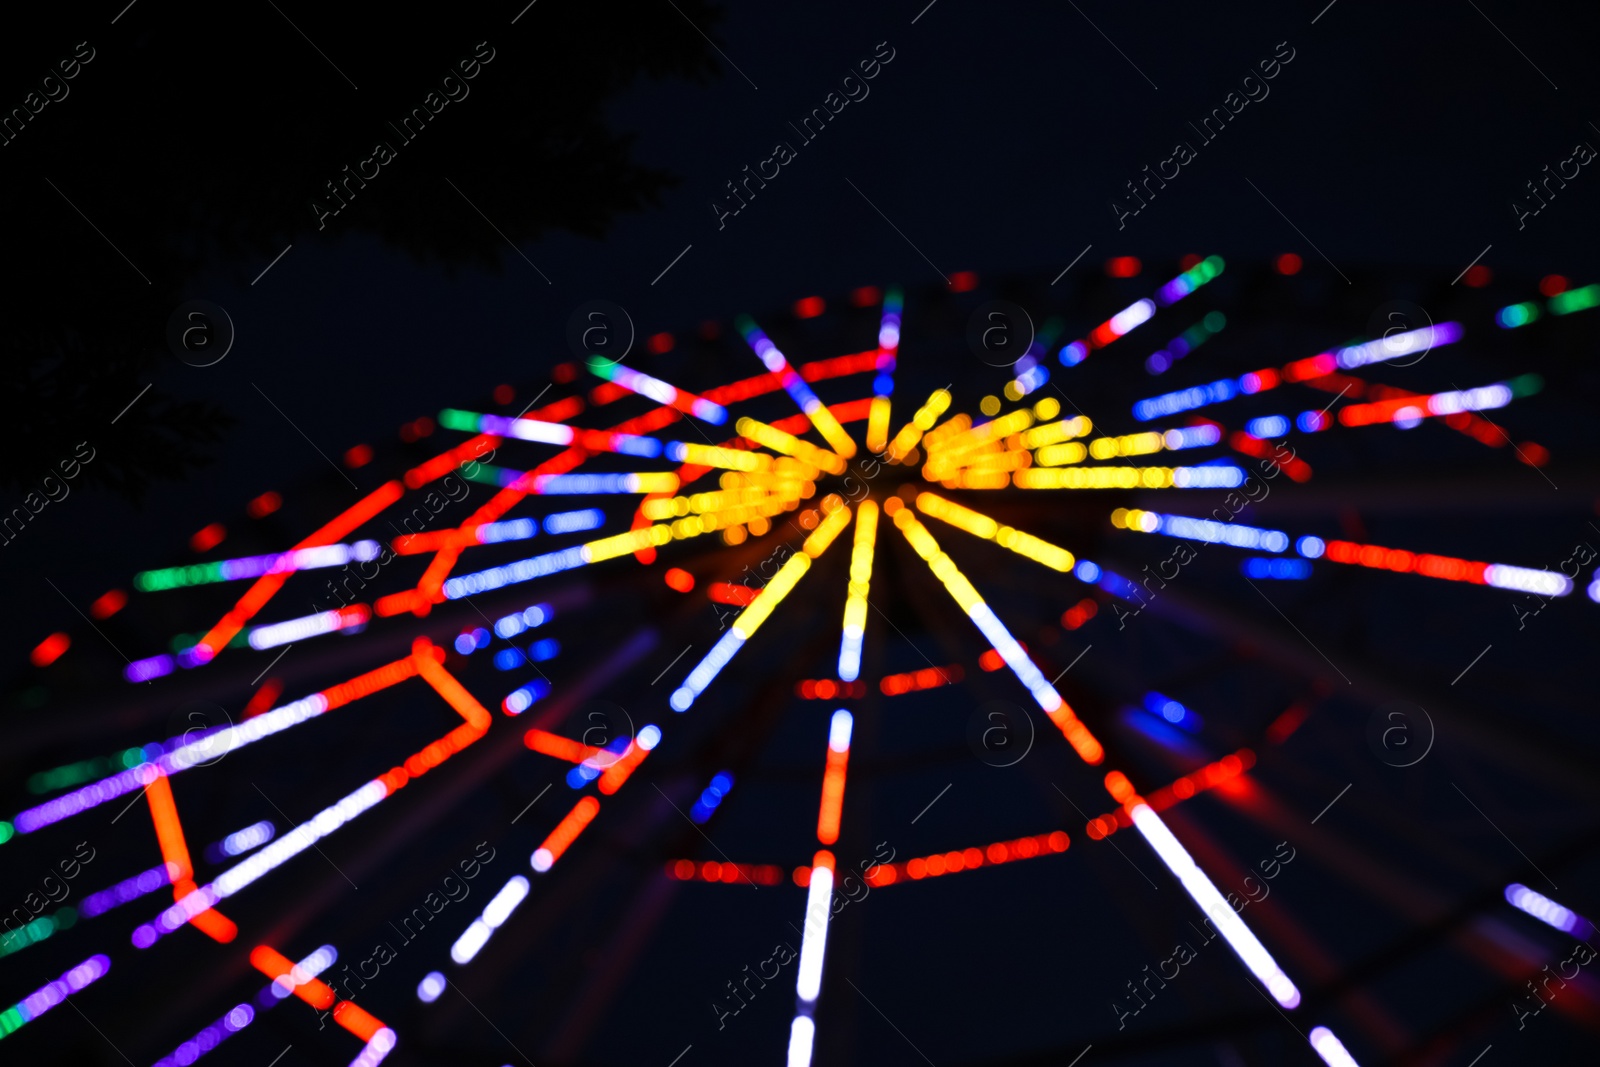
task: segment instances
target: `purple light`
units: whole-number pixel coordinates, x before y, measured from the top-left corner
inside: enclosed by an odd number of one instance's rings
[[[143,682],[172,673],[175,666],[173,658],[165,654],[130,662],[123,672],[126,680],[133,683]]]
[[[141,897],[171,883],[168,865],[164,864],[133,876],[107,889],[88,895],[80,905],[80,915],[84,918],[94,917],[120,905]]]

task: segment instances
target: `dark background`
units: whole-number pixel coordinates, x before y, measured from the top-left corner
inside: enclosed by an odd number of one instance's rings
[[[1095,296],[1069,330],[1100,322],[1106,257],[1137,254],[1151,264],[1127,297],[1145,294],[1186,254],[1225,254],[1234,273],[1295,251],[1317,310],[1277,307],[1285,322],[1318,317],[1321,345],[1366,332],[1368,314],[1387,296],[1439,293],[1477,256],[1499,279],[1483,305],[1527,298],[1542,274],[1600,281],[1592,165],[1520,231],[1510,202],[1581,141],[1600,145],[1590,4],[1274,5],[882,5],[538,3],[328,11],[262,3],[229,8],[144,0],[16,17],[0,43],[0,107],[14,107],[85,39],[96,56],[0,155],[0,254],[9,268],[0,338],[9,422],[5,509],[84,439],[98,458],[0,554],[8,605],[0,667],[12,721],[56,712],[26,654],[49,631],[72,630],[75,656],[98,640],[73,611],[142,567],[188,561],[187,536],[265,490],[298,488],[344,506],[341,455],[354,444],[395,447],[395,426],[449,404],[491,411],[494,386],[512,384],[518,409],[571,354],[564,333],[575,308],[597,298],[624,306],[641,336],[775,309],[813,292],[840,306],[853,286],[894,282],[933,291],[954,271],[1031,278],[1037,294],[1087,247],[1058,290]],[[959,978],[913,950],[946,911],[940,903],[896,916],[873,952],[903,953],[890,1018],[915,1017],[955,983],[972,1012],[950,1039],[949,1062],[979,1062],[986,1051],[1064,1047],[1042,984],[1071,963],[1076,937],[1028,919],[1061,908],[1051,881],[1025,880],[995,905],[1005,934],[992,957],[950,950]],[[495,51],[469,88],[320,232],[310,202],[427,92],[481,40]],[[1476,546],[1539,545],[1509,561],[1537,565],[1590,516],[1581,500],[1556,534],[1506,533],[1529,513],[1509,497],[1466,520],[1405,528],[1412,542],[1453,530]],[[238,331],[231,353],[214,367],[184,366],[163,339],[172,310],[191,298],[222,305]],[[1529,434],[1569,446],[1557,461],[1591,470],[1593,436],[1573,429],[1593,409],[1592,376],[1576,375]],[[814,143],[801,147],[789,129],[883,41],[895,57]],[[1284,41],[1296,55],[1214,143],[1201,147],[1190,128]],[[1533,685],[1541,713],[1571,696],[1586,649],[1580,630],[1546,640]],[[1120,231],[1108,201],[1184,139],[1200,154]],[[783,139],[800,155],[721,230],[711,200]],[[1361,647],[1428,640],[1356,601],[1333,629]],[[637,994],[610,1027],[667,1031],[676,1011]],[[1092,997],[1160,956],[1095,954]],[[1544,1063],[1594,1037],[1542,1017]],[[1221,1040],[1227,1025],[1199,1008],[1175,1042]],[[684,351],[677,366],[701,383],[734,376]],[[676,1033],[594,1060],[629,1063],[641,1046],[671,1060]],[[442,863],[469,849],[447,833],[417,849]],[[869,1044],[891,1062],[917,1062],[889,1029]],[[994,829],[999,800],[955,837],[963,842]],[[1300,348],[1252,353],[1241,370],[1313,353]],[[1459,1025],[1461,1001],[1441,997],[1432,1025]],[[797,760],[796,809],[810,805],[809,760]],[[1520,369],[1516,337],[1499,342],[1496,366]],[[668,931],[717,929],[716,908]],[[1105,887],[1074,888],[1078,908],[1098,907]],[[1285,1062],[1270,1044],[1246,1049],[1250,1062]],[[700,936],[657,957],[657,979]],[[1134,370],[1124,398],[1159,391]],[[1348,778],[1331,770],[1312,812]],[[789,993],[762,1006],[783,1027]],[[1217,981],[1237,981],[1231,958],[1211,964]],[[1349,917],[1327,939],[1355,937],[1363,922]],[[700,986],[738,972],[719,958]],[[1396,938],[1404,919],[1371,917]],[[858,1002],[856,1025],[883,1021]]]

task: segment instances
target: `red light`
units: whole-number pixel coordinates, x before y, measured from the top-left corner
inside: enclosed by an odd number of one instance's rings
[[[402,425],[399,432],[402,441],[409,443],[431,435],[434,431],[434,423],[429,417],[423,417]]]
[[[552,370],[551,375],[553,381],[564,384],[570,382],[576,377],[579,369],[577,363],[568,362],[556,365]]]
[[[741,607],[746,606],[752,602],[759,591],[746,586],[723,582],[712,583],[708,588],[708,595],[712,601]]]
[[[190,547],[196,552],[205,552],[222,542],[226,536],[226,529],[222,524],[214,523],[208,525],[195,533],[190,539]]]
[[[1069,630],[1076,630],[1097,614],[1098,610],[1097,602],[1091,598],[1085,598],[1064,613],[1061,620],[1064,627]]]
[[[671,333],[661,332],[652,335],[647,339],[646,346],[650,354],[660,355],[672,350],[675,342]]]
[[[1275,264],[1276,270],[1281,274],[1287,276],[1297,274],[1303,266],[1302,258],[1294,253],[1285,253],[1276,258]]]
[[[1463,279],[1466,285],[1473,287],[1483,287],[1489,284],[1493,275],[1489,268],[1481,264],[1476,264],[1466,271]]]
[[[688,593],[694,588],[695,582],[694,577],[688,572],[680,568],[670,568],[663,576],[666,584],[675,591],[682,593]]]
[[[1537,468],[1545,466],[1549,459],[1550,455],[1549,451],[1543,446],[1531,441],[1524,441],[1517,446],[1519,459],[1526,464]]]
[[[372,449],[367,445],[361,444],[348,449],[344,455],[344,461],[349,468],[359,468],[371,462],[373,455]]]
[[[720,335],[720,326],[715,320],[706,320],[701,323],[699,330],[699,334],[702,339],[708,341],[717,339]]]
[[[502,405],[509,405],[515,398],[515,390],[508,384],[502,384],[495,387],[492,394],[495,403]]]
[[[42,668],[51,665],[70,647],[71,641],[69,636],[63,632],[58,632],[52,634],[32,650],[30,658],[34,666]]]
[[[1266,739],[1273,744],[1282,744],[1299,728],[1309,714],[1310,709],[1304,704],[1296,703],[1286,710],[1271,723],[1265,732]]]
[[[881,301],[881,290],[874,286],[863,286],[852,291],[851,298],[852,304],[857,307],[864,307],[876,305]]]
[[[1198,265],[1203,261],[1203,257],[1195,254],[1184,255],[1180,261],[1180,270],[1187,271]]]
[[[955,292],[965,292],[974,289],[978,283],[978,277],[974,272],[962,271],[951,275],[949,281],[949,288]]]
[[[1566,291],[1569,287],[1569,281],[1566,277],[1552,273],[1542,279],[1539,286],[1541,293],[1547,297],[1553,297]]]
[[[127,596],[122,590],[114,589],[107,592],[95,600],[90,606],[90,615],[96,619],[105,619],[115,614],[127,604]]]
[[[284,688],[280,679],[272,678],[263,683],[259,689],[253,694],[241,713],[241,718],[248,719],[269,710]]]
[[[1128,256],[1120,256],[1109,259],[1105,265],[1106,272],[1110,277],[1119,278],[1129,278],[1137,276],[1141,272],[1142,264],[1138,257]]]
[[[276,492],[268,491],[252,499],[247,505],[247,512],[250,517],[258,519],[278,511],[282,504],[282,497]]]
[[[793,311],[796,317],[803,319],[814,318],[821,315],[825,309],[825,302],[821,297],[811,296],[797,300],[793,306]]]

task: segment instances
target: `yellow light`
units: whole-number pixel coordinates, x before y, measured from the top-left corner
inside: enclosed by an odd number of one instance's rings
[[[1003,393],[1007,400],[1014,402],[1020,400],[1024,394],[1020,385],[1015,381],[1009,381],[1003,388]]]
[[[1097,459],[1105,459],[1121,456],[1148,454],[1161,451],[1164,446],[1162,434],[1157,431],[1116,437],[1101,437],[1092,442],[1090,446],[1090,453]]]
[[[931,493],[923,492],[916,497],[915,504],[918,510],[976,536],[993,540],[1000,526],[994,519]]]
[[[964,470],[959,475],[955,488],[976,489],[1005,489],[1012,483],[1010,477],[1006,471],[989,472]]]
[[[1035,454],[1035,460],[1042,466],[1056,466],[1079,463],[1086,458],[1088,449],[1081,443],[1075,441],[1041,447]]]
[[[843,621],[843,630],[847,640],[854,639],[856,646],[857,671],[859,669],[859,640],[864,633],[868,604],[868,596],[874,560],[874,544],[879,512],[878,506],[872,500],[866,500],[859,506],[850,567],[850,579]],[[845,680],[854,681],[853,677]]]
[[[1052,397],[1047,397],[1037,402],[1034,406],[1034,414],[1037,420],[1044,422],[1054,419],[1060,413],[1060,403]]]
[[[866,440],[866,448],[874,454],[882,454],[887,447],[889,423],[891,412],[891,398],[887,396],[875,396],[870,404]]]
[[[742,525],[737,525],[726,528],[723,532],[723,538],[726,543],[731,546],[735,546],[742,543],[746,540],[746,531]]]
[[[1090,420],[1081,416],[1074,416],[1052,423],[1035,427],[1022,434],[1022,446],[1029,448],[1036,448],[1087,435],[1093,429]]]
[[[839,455],[823,450],[777,428],[748,417],[743,417],[736,423],[736,432],[756,443],[801,460],[806,463],[835,474],[843,474],[847,468],[846,460]]]
[[[1116,467],[1035,468],[1013,472],[1012,483],[1021,489],[1089,489],[1112,488],[1166,488],[1172,486],[1173,468],[1165,467]]]
[[[647,472],[634,474],[630,476],[635,480],[636,491],[643,493],[675,493],[681,484],[676,474],[668,472]]]
[[[589,562],[598,562],[629,554],[644,548],[664,545],[674,538],[668,525],[655,525],[585,543],[581,551]]]
[[[747,640],[788,594],[809,568],[812,556],[801,553],[790,557],[761,591],[732,624],[732,629]]]
[[[838,456],[847,459],[856,454],[856,443],[833,415],[827,406],[819,403],[817,407],[804,413]]]
[[[851,512],[849,508],[841,504],[824,518],[807,538],[803,545],[803,551],[809,558],[815,558],[821,555],[851,520]]]
[[[900,458],[907,455],[926,431],[934,425],[940,414],[948,408],[952,400],[951,394],[946,389],[939,389],[916,411],[913,417],[895,436],[889,445],[887,457],[890,462],[898,462]]]
[[[1069,551],[1034,536],[1001,524],[992,518],[932,493],[924,492],[917,496],[915,504],[918,510],[977,537],[993,540],[1001,546],[1060,572],[1070,571],[1076,560]]]
[[[683,462],[698,465],[735,471],[754,471],[765,470],[771,467],[773,458],[762,454],[738,449],[683,442],[678,443],[683,453]]]
[[[982,398],[979,405],[981,412],[987,416],[992,417],[998,414],[1002,405],[998,397],[989,395]]]

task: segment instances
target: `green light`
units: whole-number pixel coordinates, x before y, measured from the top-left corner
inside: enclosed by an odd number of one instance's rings
[[[502,485],[500,478],[501,474],[506,468],[488,464],[475,464],[477,470],[472,472],[462,471],[464,477],[471,481],[498,487]]]
[[[12,822],[0,820],[0,845],[13,838],[15,831]]]
[[[447,429],[476,433],[481,415],[457,409],[445,409],[440,412],[438,420],[439,425]]]
[[[1528,373],[1509,380],[1505,383],[1512,393],[1513,397],[1522,397],[1536,394],[1542,390],[1544,383],[1543,378],[1539,374]]]
[[[1214,334],[1226,326],[1226,319],[1223,313],[1219,311],[1212,311],[1206,315],[1202,321],[1202,324],[1207,331]]]
[[[1496,319],[1499,325],[1508,329],[1520,327],[1536,320],[1541,314],[1539,307],[1533,301],[1503,307],[1496,315]]]
[[[126,750],[120,754],[120,759],[125,769],[131,769],[147,761],[142,747],[134,747]]]
[[[0,1038],[8,1035],[22,1026],[26,1021],[22,1016],[18,1006],[12,1006],[0,1013]]]
[[[590,372],[607,381],[612,381],[615,377],[615,362],[606,360],[603,356],[592,355],[586,358],[586,365]]]
[[[1600,305],[1600,284],[1593,284],[1560,294],[1550,299],[1547,305],[1552,314],[1563,315]]]
[[[141,591],[151,592],[224,581],[221,561],[135,573],[134,586]]]

